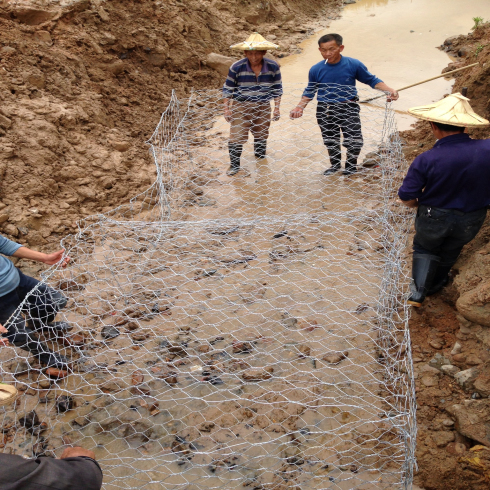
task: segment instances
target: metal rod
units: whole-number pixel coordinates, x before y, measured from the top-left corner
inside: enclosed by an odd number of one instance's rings
[[[447,72],[437,76],[406,86],[401,88],[397,90],[397,92],[431,81],[438,78],[445,77],[454,73],[479,65],[479,63],[478,62],[473,64]],[[380,95],[372,98],[361,101],[358,102],[360,103],[366,103],[379,98],[386,96],[386,94],[384,93]]]

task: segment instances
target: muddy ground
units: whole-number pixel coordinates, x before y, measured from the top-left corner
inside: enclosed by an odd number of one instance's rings
[[[210,52],[231,56],[228,45],[247,36],[251,30],[272,34],[280,45],[279,57],[294,52],[315,16],[335,16],[339,2],[331,2],[326,12],[324,0],[274,1],[257,4],[246,1],[196,1],[185,2],[116,1],[42,2],[0,2],[0,177],[0,223],[2,235],[41,250],[54,248],[61,238],[75,230],[78,218],[110,209],[147,188],[154,178],[154,166],[143,140],[150,136],[174,88],[179,96],[187,95],[192,88],[220,87],[223,76],[205,64]],[[488,367],[490,363],[490,313],[487,307],[490,287],[490,224],[488,220],[476,240],[465,249],[456,267],[452,284],[413,313],[410,325],[416,374],[419,430],[417,455],[419,470],[415,481],[425,489],[487,489],[490,481],[490,442],[484,431],[490,420]],[[466,86],[476,112],[489,119],[490,28],[484,25],[469,36],[460,36],[446,41],[442,48],[459,56],[453,68],[480,61],[481,65],[457,76],[454,92]],[[422,123],[404,134],[408,162],[434,144]],[[440,370],[443,362],[469,374],[460,386],[451,369]],[[469,132],[476,138],[489,137],[488,128]]]

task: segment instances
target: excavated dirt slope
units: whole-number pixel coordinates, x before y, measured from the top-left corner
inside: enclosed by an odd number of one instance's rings
[[[427,490],[479,490],[488,489],[490,483],[490,335],[490,220],[489,217],[475,240],[467,245],[454,268],[454,277],[450,285],[440,293],[426,300],[422,308],[414,310],[410,324],[416,377],[418,411],[417,415],[418,429],[417,458],[420,470],[415,482]],[[456,36],[445,41],[442,47],[459,58],[445,70],[480,62],[480,66],[458,73],[452,92],[459,92],[466,86],[473,110],[490,120],[490,25],[484,25],[467,36]],[[432,147],[435,141],[428,131],[427,123],[416,123],[415,130],[402,133],[406,141],[405,153],[409,162],[418,154]],[[476,130],[468,130],[471,136],[478,139],[490,137],[490,126]],[[455,366],[446,372],[459,370],[465,374],[450,375],[441,371],[442,364]]]
[[[81,217],[110,209],[144,190],[154,181],[155,169],[144,142],[152,133],[174,89],[179,97],[186,96],[192,88],[219,87],[225,77],[205,64],[210,52],[234,56],[228,45],[244,39],[255,30],[266,33],[282,47],[275,55],[281,57],[297,50],[296,44],[308,33],[308,22],[317,17],[325,18],[338,10],[338,0],[278,0],[258,3],[246,0],[126,1],[120,0],[40,1],[0,1],[0,211],[0,233],[32,247],[53,249],[62,237],[76,230],[75,222]]]

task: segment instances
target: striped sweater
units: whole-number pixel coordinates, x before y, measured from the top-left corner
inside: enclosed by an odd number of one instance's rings
[[[283,94],[281,74],[279,65],[274,61],[264,57],[262,69],[258,76],[254,73],[247,58],[245,58],[234,63],[230,68],[228,76],[223,87],[223,98],[231,98],[240,101],[254,101],[258,102],[267,101],[279,97]]]

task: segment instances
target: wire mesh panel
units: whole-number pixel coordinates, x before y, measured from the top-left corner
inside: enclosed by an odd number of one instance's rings
[[[407,488],[411,486],[415,429],[413,384],[404,294],[403,249],[409,216],[393,203],[401,171],[400,145],[390,107],[362,105],[361,112],[363,144],[358,153],[359,171],[344,176],[341,171],[324,176],[333,152],[320,133],[314,107],[308,107],[302,119],[272,121],[265,158],[254,158],[253,145],[244,143],[239,172],[229,176],[228,123],[221,117],[223,106],[220,92],[195,92],[188,101],[172,100],[149,143],[158,169],[156,182],[146,193],[112,212],[81,221],[79,233],[64,240],[73,265],[48,271],[43,286],[32,292],[17,316],[31,328],[26,338],[68,358],[68,368],[46,370],[38,353],[24,347],[0,350],[2,375],[24,392],[13,409],[3,408],[4,451],[28,455],[57,455],[66,445],[79,444],[95,451],[104,471],[104,488],[183,489],[223,488],[286,489],[378,489]],[[53,293],[61,304],[57,319],[74,327],[70,333],[58,334],[48,327],[53,318],[29,305],[49,303]],[[296,103],[302,91],[290,86],[281,100],[284,113]]]

